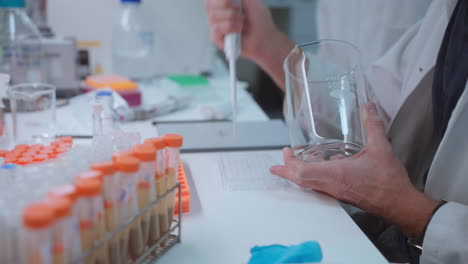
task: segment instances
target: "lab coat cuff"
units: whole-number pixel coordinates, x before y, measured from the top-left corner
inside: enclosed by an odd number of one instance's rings
[[[421,264],[450,263],[464,263],[459,261],[468,257],[466,252],[464,252],[468,243],[468,227],[466,223],[468,223],[468,206],[454,202],[449,202],[441,207],[434,215],[428,225],[422,247]]]

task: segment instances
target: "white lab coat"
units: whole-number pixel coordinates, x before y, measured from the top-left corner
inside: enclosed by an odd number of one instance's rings
[[[369,99],[379,104],[386,128],[394,119],[402,103],[408,95],[401,95],[402,80],[398,80],[398,76],[403,76],[404,72],[402,67],[387,67],[386,64],[401,63],[395,54],[396,46],[404,46],[408,40],[417,30],[419,24],[424,17],[432,1],[441,1],[439,0],[364,0],[317,0],[316,12],[318,39],[338,39],[352,43],[361,50],[362,64],[368,80],[368,91]],[[428,168],[431,159],[421,158],[420,152],[434,152],[434,143],[415,152],[413,149],[401,147],[396,149],[397,155],[407,167],[413,183],[421,187],[421,167]],[[396,145],[403,145],[411,141],[407,138],[397,134],[394,139]],[[426,130],[432,130],[432,122],[426,122],[428,118],[418,117],[418,124],[426,126]],[[390,132],[398,132],[398,124],[388,131]],[[430,58],[431,66],[435,63],[436,51],[434,56]],[[433,141],[433,135],[427,135],[426,141]],[[425,81],[430,83],[431,79],[430,73]],[[434,45],[439,45],[439,41],[434,41]],[[425,92],[426,97],[430,97],[430,93]],[[423,69],[422,75],[428,72]],[[388,134],[394,138],[393,133]],[[421,109],[424,113],[427,109]],[[412,32],[407,32],[412,28]]]
[[[369,83],[382,113],[389,123],[388,134],[398,155],[410,168],[409,170],[420,183],[423,175],[430,165],[430,169],[425,189],[425,193],[435,199],[442,199],[448,201],[434,216],[428,226],[423,245],[421,264],[444,263],[457,264],[468,263],[468,163],[466,158],[468,153],[468,142],[465,138],[468,133],[468,84],[452,114],[446,133],[437,150],[432,120],[432,75],[440,45],[457,0],[434,0],[429,8],[425,17],[411,28],[384,56],[373,64],[368,76]],[[431,153],[436,151],[435,158],[431,160]]]

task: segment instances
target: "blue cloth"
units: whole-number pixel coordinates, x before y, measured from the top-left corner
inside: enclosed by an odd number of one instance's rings
[[[322,254],[320,246],[318,242],[314,241],[308,241],[301,244],[287,247],[282,245],[256,246],[251,249],[251,258],[248,264],[274,264],[297,263],[301,263],[320,262],[322,259]]]

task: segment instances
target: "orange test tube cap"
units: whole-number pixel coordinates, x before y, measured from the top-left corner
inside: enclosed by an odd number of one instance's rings
[[[124,157],[119,157],[115,160],[115,164],[119,171],[129,173],[133,173],[138,171],[139,169],[140,163],[138,159],[134,157],[130,156],[122,156]]]
[[[54,209],[56,219],[70,216],[72,213],[72,203],[69,198],[63,197],[49,197],[44,200],[44,204],[45,203]]]
[[[129,150],[124,150],[126,151],[122,151],[112,154],[112,160],[115,164],[116,159],[120,158],[121,157],[129,156],[131,157],[133,156],[133,152]]]
[[[163,136],[164,141],[166,142],[167,146],[171,147],[178,148],[182,147],[183,143],[183,138],[181,135],[175,134],[167,134]]]
[[[24,226],[33,229],[39,229],[46,228],[53,223],[55,217],[55,213],[53,208],[45,203],[36,203],[28,206],[24,209],[22,217]]]
[[[166,143],[164,139],[160,137],[158,138],[150,138],[145,140],[144,143],[146,144],[150,144],[158,150],[164,149],[166,147]]]
[[[102,172],[94,170],[90,170],[90,171],[83,172],[78,175],[77,178],[78,180],[85,179],[95,179],[101,181],[102,181],[103,176],[104,176]]]
[[[75,186],[73,185],[61,185],[63,186],[58,186],[49,191],[48,196],[53,198],[60,197],[64,197],[68,198],[73,204],[76,201],[77,197],[77,191]]]
[[[156,150],[152,145],[148,144],[139,144],[141,145],[137,145],[132,148],[133,154],[135,157],[142,161],[146,162],[150,162],[155,160],[156,158]]]
[[[97,179],[79,179],[75,182],[75,186],[77,191],[78,196],[83,197],[93,197],[98,196],[101,194],[102,190],[102,186],[101,182]]]
[[[102,176],[106,176],[114,174],[117,170],[116,166],[111,162],[99,162],[101,163],[96,163],[91,165],[91,168],[92,170],[101,172],[104,175]]]

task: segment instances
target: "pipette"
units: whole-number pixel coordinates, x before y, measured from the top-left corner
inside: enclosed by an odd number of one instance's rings
[[[231,95],[232,111],[232,121],[235,122],[237,117],[237,96],[236,79],[237,81],[236,74],[236,61],[240,54],[241,50],[241,33],[230,33],[225,36],[224,43],[224,51],[229,64],[230,76]],[[242,5],[242,0],[233,0],[233,2],[239,5]]]

